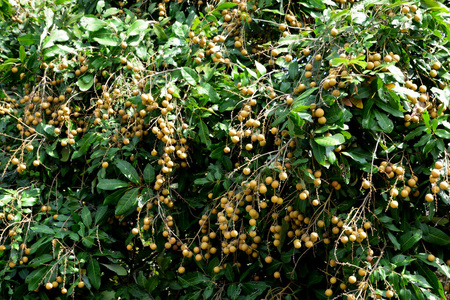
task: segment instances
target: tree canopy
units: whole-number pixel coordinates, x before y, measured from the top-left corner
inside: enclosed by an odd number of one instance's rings
[[[407,1],[387,0],[324,0],[286,1],[282,0],[182,1],[0,0],[0,298],[5,299],[221,299],[449,299],[450,261],[449,124],[450,85],[450,9],[438,0]]]

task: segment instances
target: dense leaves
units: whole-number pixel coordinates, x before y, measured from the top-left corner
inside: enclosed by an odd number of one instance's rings
[[[448,299],[450,274],[449,183],[450,171],[448,149],[450,134],[449,112],[450,90],[450,9],[437,0],[412,1],[380,0],[344,1],[192,1],[131,2],[72,0],[0,1],[0,299],[65,299],[71,297],[86,299],[325,299],[329,297],[348,299],[385,298],[416,299]]]

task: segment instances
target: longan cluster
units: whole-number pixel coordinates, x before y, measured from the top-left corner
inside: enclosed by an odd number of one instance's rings
[[[213,63],[230,64],[231,62],[229,58],[225,58],[222,51],[223,44],[227,39],[222,35],[217,35],[213,37],[208,41],[207,37],[205,36],[200,37],[195,35],[194,31],[190,31],[188,35],[190,40],[194,44],[198,44],[200,48],[206,48],[206,50],[200,49],[197,53],[197,57],[193,60],[199,65],[205,57],[205,55],[212,58]]]

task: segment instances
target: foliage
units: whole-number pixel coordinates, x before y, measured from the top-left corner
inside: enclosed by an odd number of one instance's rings
[[[128,3],[112,1],[62,0],[0,1],[0,233],[0,297],[18,299],[114,298],[129,299],[290,299],[361,298],[448,299],[450,271],[448,177],[450,173],[449,148],[450,10],[437,0],[289,1],[173,1]]]

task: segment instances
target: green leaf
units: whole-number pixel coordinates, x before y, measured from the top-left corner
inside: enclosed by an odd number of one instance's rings
[[[269,284],[263,281],[253,281],[249,282],[246,282],[242,283],[242,288],[245,293],[245,294],[253,296],[250,298],[252,299],[257,299],[259,295],[263,294],[266,289],[271,287],[270,286]]]
[[[88,229],[91,226],[92,222],[92,217],[89,208],[86,206],[84,206],[81,212],[81,217],[83,222],[86,226]]]
[[[101,13],[103,9],[105,6],[105,1],[103,0],[101,0],[97,2],[96,9],[98,13]]]
[[[403,112],[396,108],[394,108],[388,104],[385,103],[381,101],[376,101],[376,105],[385,111],[391,114],[396,117],[403,117]]]
[[[77,142],[77,145],[80,145],[79,149],[72,154],[72,159],[75,159],[80,157],[84,155],[88,150],[91,144],[95,142],[98,138],[99,140],[99,135],[96,133],[88,132],[90,133],[85,134],[81,140]]]
[[[99,189],[106,190],[114,190],[125,187],[128,187],[128,183],[124,181],[117,179],[99,179],[99,182],[97,186]]]
[[[400,83],[404,83],[404,75],[400,69],[394,65],[391,65],[387,67],[387,68],[393,76],[395,80],[399,82]]]
[[[63,162],[67,162],[69,160],[70,154],[70,149],[68,148],[64,148],[61,150],[61,154],[62,156],[60,160]]]
[[[199,272],[191,272],[187,274],[179,277],[178,276],[179,283],[185,288],[194,286],[199,284],[208,282],[209,278]]]
[[[127,31],[127,35],[130,36],[139,35],[140,33],[148,28],[149,22],[141,19],[137,19],[132,25],[131,24]]]
[[[344,64],[346,67],[349,63],[349,60],[346,58],[333,58],[332,60],[331,58],[331,62],[330,60],[332,66],[338,66],[342,64]]]
[[[157,36],[159,40],[166,41],[168,39],[166,34],[162,26],[158,24],[153,24],[153,27]]]
[[[28,33],[30,34],[25,34],[20,36],[17,38],[20,44],[23,45],[31,45],[38,44],[40,39],[40,36],[36,34],[34,34]]]
[[[423,232],[423,240],[430,243],[443,246],[450,244],[450,237],[442,231],[436,228],[429,226],[425,224],[421,224],[421,228]]]
[[[319,164],[324,165],[326,162],[326,151],[325,147],[321,146],[314,141],[311,141],[312,151],[313,149],[313,154],[315,158]]]
[[[435,134],[437,136],[444,139],[450,139],[450,132],[444,129],[436,129]]]
[[[148,184],[153,183],[151,182],[155,181],[155,170],[151,163],[150,163],[148,164],[147,164],[143,172],[143,177],[145,182]]]
[[[86,74],[84,75],[79,77],[77,83],[81,91],[86,91],[90,89],[93,85],[94,81],[93,75],[91,74]]]
[[[267,70],[264,65],[263,65],[257,61],[255,61],[255,65],[260,75],[261,76],[265,75],[267,72]]]
[[[200,120],[199,125],[199,135],[202,142],[203,143],[207,145],[208,148],[211,144],[211,141],[209,137],[209,130],[207,126],[203,121],[204,120]]]
[[[41,224],[39,224],[32,226],[30,229],[34,231],[36,233],[48,234],[49,235],[54,235],[55,233],[49,226]]]
[[[401,249],[401,246],[396,237],[389,231],[387,233],[389,239],[390,239],[394,246],[394,249],[399,250]]]
[[[412,230],[406,232],[401,236],[400,237],[401,251],[405,251],[409,249],[415,245],[422,237],[422,231],[419,229],[410,229]]]
[[[115,7],[111,7],[106,10],[105,11],[102,15],[104,18],[114,15],[118,14],[119,10],[119,9]]]
[[[219,94],[216,91],[210,84],[206,83],[201,83],[200,86],[197,87],[197,91],[201,94],[206,95],[209,97],[209,101],[213,102],[214,103],[218,103],[220,100]]]
[[[399,254],[395,256],[391,259],[391,261],[394,265],[398,267],[399,266],[403,266],[408,265],[412,262],[415,261],[415,258],[401,254]]]
[[[102,265],[103,265],[109,269],[114,272],[119,276],[126,276],[128,274],[126,269],[122,266],[115,264],[106,264],[102,263]]]
[[[85,28],[89,31],[96,31],[106,27],[107,25],[108,24],[104,21],[97,18],[91,17],[82,17],[80,21],[81,26]]]
[[[426,127],[424,126],[418,126],[417,128],[407,134],[404,139],[406,141],[410,140],[417,136],[421,135],[426,129]]]
[[[151,294],[155,289],[158,286],[159,282],[159,277],[156,275],[152,275],[148,280],[146,285],[147,291]]]
[[[434,272],[432,272],[425,264],[416,261],[413,265],[417,267],[417,269],[422,276],[426,277],[427,280],[431,285],[435,291],[436,291],[445,299],[444,291],[442,285]]]
[[[420,253],[415,256],[419,259],[419,260],[429,265],[436,267],[441,273],[449,278],[450,278],[450,267],[446,265],[445,261],[443,261],[439,258],[437,256],[433,262],[428,261],[428,253]]]
[[[133,188],[125,193],[120,199],[116,207],[115,213],[116,217],[123,214],[135,206],[137,202],[138,201],[137,196],[139,192],[139,188]]]
[[[52,255],[50,254],[42,254],[38,256],[31,261],[29,262],[28,266],[33,267],[39,267],[46,263],[47,263],[53,260],[54,259]]]
[[[117,159],[114,162],[116,166],[127,179],[134,183],[139,184],[140,182],[140,178],[135,168],[128,162],[123,160]]]
[[[230,299],[234,300],[238,298],[241,291],[241,284],[235,283],[234,283],[230,285],[229,286],[227,290],[227,296],[231,298]]]
[[[119,44],[119,40],[113,33],[105,31],[100,31],[94,36],[92,36],[92,40],[97,42],[102,45],[107,46],[116,46]]]
[[[373,111],[378,122],[378,124],[384,132],[391,133],[394,128],[394,126],[392,120],[389,119],[387,115],[377,110],[373,110]]]
[[[220,4],[214,9],[219,10],[223,10],[231,8],[236,6],[238,4],[229,2],[225,2]]]
[[[97,225],[102,221],[107,214],[108,212],[108,206],[106,205],[101,205],[97,206],[97,211],[95,213],[95,219],[94,223]]]
[[[294,61],[289,64],[288,73],[291,79],[294,80],[297,76],[299,73],[299,69],[298,62],[296,61]]]
[[[328,147],[331,146],[336,146],[344,143],[345,141],[345,137],[341,134],[334,134],[336,135],[328,136],[318,137],[314,139],[316,143],[322,146]]]
[[[53,31],[49,37],[45,38],[42,48],[45,49],[50,47],[54,45],[54,42],[61,42],[68,41],[70,37],[69,36],[67,32],[63,30],[55,30],[57,31]]]
[[[22,63],[24,63],[26,58],[26,55],[25,48],[21,45],[19,49],[19,58]]]
[[[97,260],[91,257],[87,267],[87,275],[89,279],[89,281],[94,288],[98,290],[100,288],[101,282],[101,277],[100,268],[99,264]]]
[[[28,289],[30,292],[36,289],[43,280],[44,277],[50,269],[51,268],[50,266],[46,267],[43,266],[35,270],[29,274],[26,278],[26,282],[28,282]]]
[[[192,69],[187,67],[183,67],[181,70],[181,73],[184,79],[191,85],[197,85],[198,80],[199,82],[199,77],[197,73]]]

